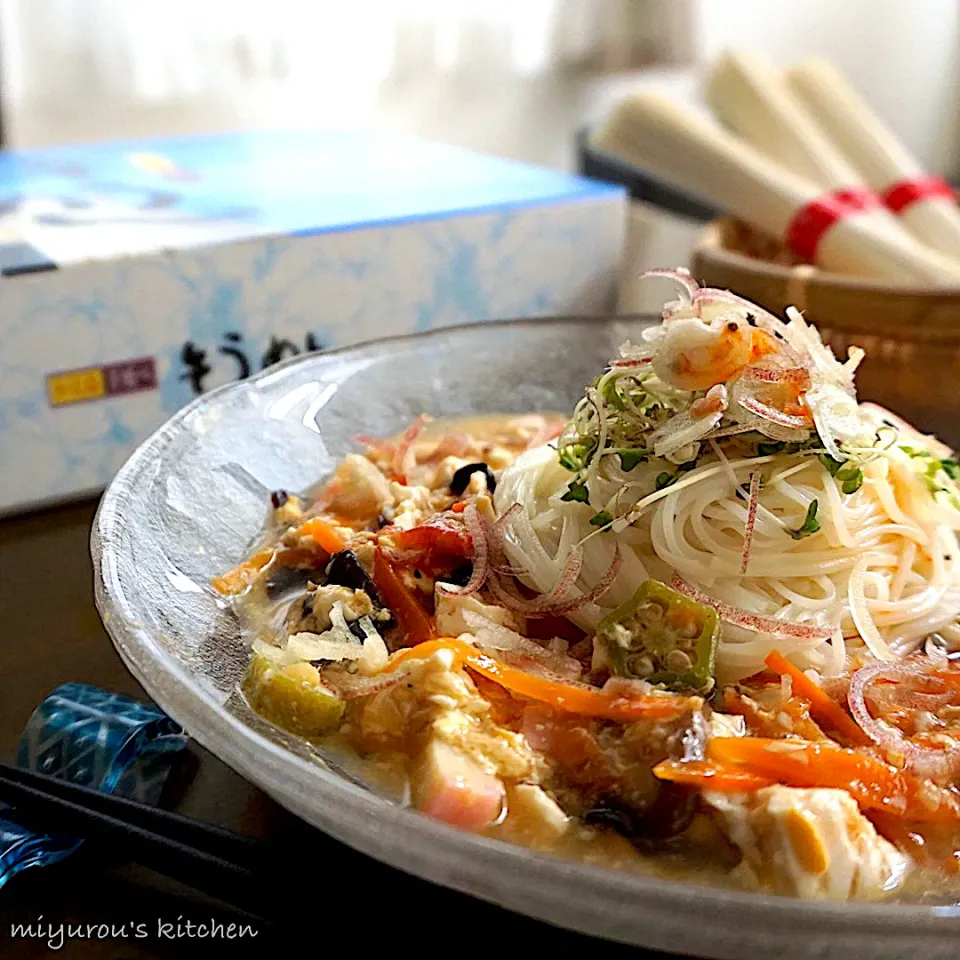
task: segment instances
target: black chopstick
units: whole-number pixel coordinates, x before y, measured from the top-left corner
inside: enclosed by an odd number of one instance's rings
[[[12,805],[15,820],[46,833],[88,839],[122,851],[124,857],[261,917],[271,898],[265,895],[272,885],[264,880],[281,866],[279,853],[269,844],[188,817],[0,762],[0,800]]]
[[[259,869],[271,865],[275,858],[274,849],[264,842],[237,833],[217,825],[204,822],[167,810],[79,785],[59,778],[37,773],[0,761],[0,800],[6,799],[3,795],[3,781],[35,788],[49,796],[71,802],[81,806],[91,813],[102,813],[189,846],[251,869]]]

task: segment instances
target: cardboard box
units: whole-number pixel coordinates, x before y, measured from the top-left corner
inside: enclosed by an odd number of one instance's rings
[[[134,448],[170,415],[203,391],[297,353],[483,319],[609,311],[614,307],[625,220],[625,198],[621,189],[567,175],[390,134],[273,133],[49,149],[0,155],[0,404],[0,513],[29,508],[100,491]]]

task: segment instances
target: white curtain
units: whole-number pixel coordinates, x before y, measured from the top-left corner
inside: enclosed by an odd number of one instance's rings
[[[557,135],[547,144],[543,137],[545,125],[574,123],[583,87],[598,75],[653,64],[685,62],[690,57],[688,0],[5,0],[0,6],[4,93],[14,143],[269,125],[337,126],[374,123],[547,162],[559,162]]]

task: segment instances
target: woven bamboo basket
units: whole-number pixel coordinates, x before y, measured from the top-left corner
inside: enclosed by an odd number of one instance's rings
[[[926,432],[933,432],[955,448],[960,448],[960,288],[912,289],[823,272],[808,265],[798,264],[781,245],[737,220],[724,217],[710,224],[693,254],[692,273],[702,285],[729,289],[781,316],[787,306],[794,305],[819,328],[824,339],[841,358],[850,344],[860,345],[868,353],[856,376],[860,398],[883,404]]]

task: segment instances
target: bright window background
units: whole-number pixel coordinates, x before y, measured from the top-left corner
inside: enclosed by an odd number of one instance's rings
[[[650,64],[688,62],[692,49],[689,0],[274,0],[5,0],[1,12],[9,141],[15,145],[236,128],[382,126],[556,166],[570,163],[571,132],[585,112],[597,82]]]
[[[438,0],[4,0],[0,5],[0,42],[8,141],[20,145],[199,131],[279,127],[383,126],[554,166],[570,165],[572,130],[598,115],[622,90],[636,83],[653,84],[690,98],[696,95],[695,65],[727,46],[759,47],[781,63],[815,53],[832,57],[920,157],[939,170],[958,170],[957,80],[960,13],[958,0]]]

